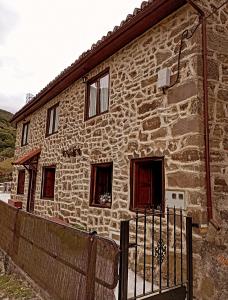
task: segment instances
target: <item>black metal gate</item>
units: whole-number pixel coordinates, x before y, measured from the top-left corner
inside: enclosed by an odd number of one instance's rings
[[[146,211],[142,214],[137,212],[135,218],[121,222],[121,229],[120,244],[121,254],[120,259],[119,300],[136,299],[167,300],[175,299],[184,300],[193,300],[193,283],[192,260],[192,221],[191,217],[185,217],[182,210],[170,209],[168,207],[166,212],[154,210]]]

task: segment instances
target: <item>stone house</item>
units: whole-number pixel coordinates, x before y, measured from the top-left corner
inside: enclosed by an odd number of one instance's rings
[[[227,266],[227,257],[228,181],[228,10],[227,5],[216,10],[224,1],[153,0],[145,2],[121,23],[83,54],[14,115],[12,120],[17,126],[17,135],[13,178],[12,201],[22,202],[23,209],[42,216],[59,218],[73,224],[80,225],[116,239],[118,238],[120,220],[134,215],[135,210],[154,207],[165,209],[166,205],[180,207],[193,217],[193,221],[198,228],[197,237],[201,246],[196,250],[196,256],[202,260],[197,267],[208,274],[218,274],[213,281],[209,275],[198,281],[198,290],[209,289],[203,299],[222,299],[224,288],[224,272],[219,272]],[[205,254],[210,248],[211,258],[205,260]]]

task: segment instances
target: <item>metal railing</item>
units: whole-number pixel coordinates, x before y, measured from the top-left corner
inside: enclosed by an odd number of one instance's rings
[[[135,218],[129,220],[121,221],[120,244],[120,249],[121,253],[120,257],[119,280],[119,300],[138,299],[142,297],[155,295],[170,291],[180,287],[185,287],[187,292],[187,300],[193,300],[193,282],[192,259],[192,221],[191,217],[185,217],[182,210],[170,209],[168,207],[166,212],[154,210],[146,211],[142,213],[137,212]]]

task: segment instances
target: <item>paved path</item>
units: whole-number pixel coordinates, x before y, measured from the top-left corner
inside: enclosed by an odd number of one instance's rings
[[[10,199],[10,194],[8,193],[0,193],[0,200],[4,201],[4,202],[8,203],[8,199]]]

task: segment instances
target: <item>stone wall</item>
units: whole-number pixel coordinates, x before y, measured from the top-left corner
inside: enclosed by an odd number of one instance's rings
[[[35,209],[35,213],[50,216],[58,216],[72,223],[79,222],[104,234],[111,231],[118,232],[119,228],[119,220],[130,216],[129,207],[129,183],[130,159],[140,157],[165,157],[165,188],[184,191],[188,209],[198,211],[197,222],[201,221],[205,222],[205,202],[204,171],[201,110],[201,104],[198,98],[196,74],[194,66],[196,58],[199,52],[197,39],[187,40],[183,48],[180,73],[180,80],[178,84],[164,94],[156,86],[158,70],[164,67],[170,67],[172,71],[172,81],[176,80],[177,60],[181,33],[187,28],[191,28],[195,19],[194,12],[185,6],[108,59],[88,74],[89,79],[109,66],[110,70],[110,100],[109,113],[84,121],[85,86],[80,79],[31,116],[30,140],[28,146],[20,147],[22,123],[18,123],[16,153],[17,158],[31,148],[42,147],[38,170]],[[89,207],[90,163],[106,162],[113,161],[113,189],[112,210]],[[55,201],[40,200],[42,167],[49,164],[56,164],[56,178]],[[60,124],[58,133],[45,139],[45,132],[47,109],[56,102],[60,102]],[[62,154],[62,149],[68,149],[71,145],[75,145],[81,149],[82,155],[75,158],[65,158]],[[17,178],[17,171],[14,175],[15,186],[13,197],[22,198],[25,206],[27,189],[24,198],[15,194]]]
[[[35,213],[46,217],[57,216],[73,224],[83,224],[88,230],[95,229],[98,233],[118,239],[120,220],[134,215],[129,211],[130,197],[130,159],[141,157],[165,157],[165,190],[176,190],[184,192],[188,214],[193,215],[193,221],[205,229],[194,232],[195,266],[196,281],[195,290],[197,299],[227,299],[224,274],[227,267],[228,165],[228,108],[227,104],[228,74],[227,8],[208,20],[208,53],[210,140],[212,194],[214,215],[221,228],[219,232],[211,225],[207,226],[207,211],[205,179],[202,70],[201,31],[200,26],[192,38],[184,41],[180,67],[180,78],[177,84],[164,93],[156,88],[157,72],[164,67],[169,67],[172,71],[172,82],[176,81],[177,61],[181,35],[184,30],[194,28],[198,21],[197,14],[190,6],[186,5],[122,49],[86,75],[91,78],[108,67],[110,68],[110,95],[109,112],[84,122],[85,85],[80,79],[25,120],[31,120],[29,145],[20,148],[22,122],[18,124],[16,148],[16,158],[36,147],[42,147],[38,170],[35,207]],[[91,163],[106,162],[113,162],[113,189],[111,209],[90,207],[89,202],[90,174]],[[54,201],[40,199],[41,187],[42,167],[56,164],[56,184]],[[57,102],[61,103],[59,132],[45,139],[47,109]],[[82,155],[75,158],[64,158],[61,152],[73,145],[81,149]],[[28,176],[26,176],[25,196],[16,195],[17,171],[15,167],[12,198],[22,199],[25,208],[27,198]],[[204,10],[211,11],[210,2],[219,5],[219,1],[198,1]]]

